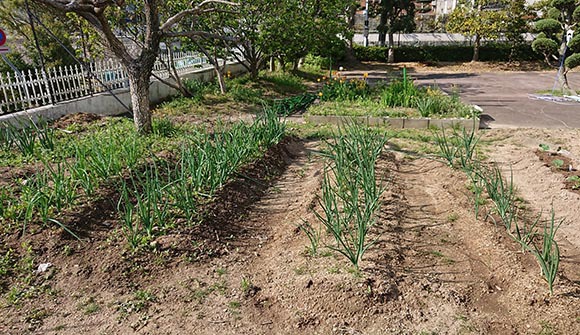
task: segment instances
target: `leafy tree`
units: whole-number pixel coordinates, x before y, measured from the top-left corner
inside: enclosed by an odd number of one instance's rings
[[[201,17],[187,19],[182,21],[180,25],[185,28],[183,32],[174,32],[170,36],[184,36],[187,38],[181,42],[187,48],[191,48],[199,51],[205,55],[209,62],[214,68],[221,93],[226,93],[226,87],[224,77],[227,60],[231,55],[231,51],[238,40],[233,34],[235,32],[230,28],[235,25],[239,13],[231,11],[224,5],[214,7],[216,10]],[[191,31],[191,27],[195,27],[195,30]]]
[[[137,132],[144,134],[150,133],[152,129],[149,93],[149,83],[152,72],[160,47],[161,40],[170,34],[172,29],[182,20],[187,17],[200,17],[213,10],[212,5],[219,3],[229,3],[223,0],[205,0],[199,3],[191,3],[178,12],[173,5],[187,3],[183,0],[164,1],[158,0],[101,0],[97,1],[85,0],[31,0],[39,4],[47,6],[61,13],[73,13],[88,23],[107,49],[116,56],[128,74],[133,116]]]
[[[562,90],[571,91],[567,78],[567,73],[572,69],[580,65],[580,35],[576,33],[570,41],[567,41],[567,32],[572,30],[580,21],[580,4],[574,0],[554,0],[549,3],[549,7],[544,9],[546,14],[545,17],[535,22],[535,30],[540,32],[532,44],[532,47],[535,51],[543,54],[547,63],[550,64],[560,66],[558,74],[558,80],[561,86]],[[551,59],[558,60],[558,64],[555,64]]]
[[[5,30],[10,34],[9,39],[14,40],[21,40],[25,42],[21,45],[12,44],[15,52],[19,52],[26,58],[32,61],[32,65],[38,67],[40,64],[40,56],[36,47],[32,32],[28,14],[23,0],[5,0],[0,2],[0,23]],[[48,29],[62,41],[69,49],[73,49],[74,42],[76,35],[76,29],[71,29],[71,26],[75,27],[72,23],[70,19],[63,15],[44,7],[31,3],[30,8],[32,13],[39,18]],[[36,24],[36,35],[45,65],[50,66],[69,65],[74,64],[74,59],[67,53],[63,52],[61,47],[47,32],[44,28]]]
[[[530,16],[530,12],[526,7],[526,0],[510,0],[506,5],[504,9],[509,15],[509,19],[505,21],[506,27],[504,33],[504,35],[508,41],[515,45],[516,44],[524,43],[525,42],[523,34],[529,31],[528,22]]]
[[[394,62],[394,34],[398,32],[403,32],[407,33],[412,32],[415,28],[415,23],[414,19],[415,13],[415,5],[413,0],[382,0],[380,6],[380,22],[377,28],[379,32],[379,44],[384,47],[386,38],[388,35],[388,45],[389,49],[388,56],[388,62]]]
[[[326,56],[332,56],[338,50],[342,51],[351,35],[348,25],[348,10],[353,1],[350,0],[286,0],[277,2],[277,9],[274,5],[273,13],[270,10],[262,27],[264,45],[268,54],[278,58],[284,70],[288,62],[297,67],[299,60],[311,52],[317,53]]]
[[[266,28],[271,15],[277,15],[277,12],[280,7],[273,0],[249,0],[240,2],[239,11],[239,15],[240,19],[235,21],[235,24],[229,27],[232,31],[232,35],[238,37],[238,42],[233,47],[234,50],[233,55],[248,71],[252,80],[255,80],[258,76],[259,70],[263,67],[268,55],[268,44]],[[267,15],[263,14],[270,13]]]
[[[507,23],[510,19],[504,9],[499,9],[495,8],[491,9],[486,7],[492,1],[482,0],[476,0],[470,1],[463,0],[460,3],[449,16],[446,27],[448,32],[462,34],[466,36],[474,38],[474,51],[472,61],[479,61],[479,52],[482,39],[498,39],[501,33],[507,31]],[[498,1],[493,1],[494,5]]]

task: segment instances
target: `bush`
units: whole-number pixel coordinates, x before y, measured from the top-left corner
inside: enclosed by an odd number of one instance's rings
[[[571,69],[578,67],[580,64],[580,54],[574,54],[566,58],[565,62],[566,68],[567,66],[570,70]]]
[[[390,107],[408,107],[415,108],[416,106],[417,99],[421,94],[420,90],[417,88],[411,80],[395,80],[385,87],[381,93],[381,101],[383,105]]]
[[[332,79],[329,79],[324,85],[319,95],[321,101],[351,101],[366,98],[370,92],[370,88],[365,79],[352,79],[348,80],[343,77],[337,76]]]
[[[532,42],[532,48],[535,52],[544,54],[548,55],[557,53],[558,49],[558,45],[557,42],[551,39],[547,38],[538,38]]]
[[[453,45],[443,45],[439,46],[404,46],[395,48],[395,62],[435,62],[439,61],[458,62],[467,62],[472,60],[473,54],[473,46]],[[480,49],[480,61],[532,61],[544,59],[539,53],[533,51],[530,45],[524,44],[518,45],[496,44],[483,45]],[[357,59],[361,61],[378,61],[387,62],[388,48],[375,46],[366,47],[355,45],[353,50]]]
[[[195,101],[200,101],[203,99],[203,95],[207,93],[215,92],[217,90],[217,86],[213,83],[205,82],[195,79],[187,79],[182,82],[185,87],[192,95],[191,99]]]
[[[562,30],[561,25],[558,21],[554,19],[549,18],[547,19],[542,19],[536,22],[535,21],[534,30],[537,32],[544,32],[548,35],[553,35]]]
[[[580,52],[580,35],[574,35],[572,39],[568,44],[568,48],[574,51],[575,52]]]

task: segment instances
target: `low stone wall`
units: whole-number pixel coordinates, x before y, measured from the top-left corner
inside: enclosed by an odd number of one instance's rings
[[[478,118],[474,119],[461,119],[457,118],[451,119],[408,118],[373,117],[369,116],[360,117],[334,116],[329,115],[325,116],[313,115],[307,115],[306,120],[314,124],[326,124],[343,125],[352,122],[360,122],[372,126],[382,126],[400,129],[422,129],[434,127],[441,128],[447,128],[458,127],[468,129],[479,129],[480,121]]]
[[[94,95],[46,106],[40,107],[19,112],[0,116],[0,124],[5,123],[10,123],[18,127],[23,124],[33,121],[36,122],[40,119],[47,121],[52,121],[69,114],[80,113],[91,113],[105,116],[120,115],[128,111],[115,98],[111,93],[100,93]],[[150,86],[150,102],[155,103],[159,102],[169,97],[177,94],[176,90],[166,85],[159,81],[153,80]],[[202,81],[212,81],[216,76],[213,67],[205,67],[182,75],[182,79],[196,79]],[[124,104],[130,108],[131,102],[129,88],[115,89],[113,92]],[[234,75],[246,72],[246,69],[239,63],[233,62],[226,65],[226,71],[230,71]]]

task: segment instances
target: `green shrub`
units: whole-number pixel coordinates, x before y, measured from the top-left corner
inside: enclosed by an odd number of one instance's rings
[[[316,95],[309,93],[306,93],[283,99],[275,100],[272,102],[272,106],[270,108],[275,114],[283,116],[287,116],[301,111],[305,111],[316,99]]]
[[[545,54],[553,54],[557,53],[558,49],[558,45],[557,44],[554,40],[547,38],[538,38],[532,42],[532,48],[535,52]]]
[[[566,58],[565,62],[566,68],[567,66],[570,70],[571,69],[575,68],[580,65],[580,54],[576,53]]]
[[[416,107],[417,98],[421,96],[420,90],[414,85],[413,81],[409,80],[395,80],[385,87],[381,93],[381,101],[383,105],[390,107]]]
[[[561,31],[561,26],[558,20],[548,18],[546,19],[542,19],[536,22],[535,23],[534,30],[537,32],[543,32],[547,34],[548,35],[553,35]]]
[[[368,97],[370,93],[370,88],[366,81],[362,79],[352,79],[348,80],[345,78],[338,76],[327,81],[319,94],[321,101],[351,101]]]
[[[557,20],[558,20],[561,14],[561,13],[557,8],[553,8],[553,7],[549,9],[546,14],[546,18]]]
[[[569,49],[573,50],[575,52],[580,52],[580,35],[574,35],[572,39],[568,45]]]
[[[395,48],[395,62],[426,62],[430,61],[467,62],[472,60],[473,54],[473,47],[465,45],[442,45],[438,46],[404,46]],[[530,61],[541,60],[542,56],[533,50],[530,45],[524,44],[513,45],[503,44],[487,44],[480,47],[480,61]],[[356,58],[361,61],[378,61],[387,62],[388,48],[375,46],[366,47],[355,45],[353,48]]]

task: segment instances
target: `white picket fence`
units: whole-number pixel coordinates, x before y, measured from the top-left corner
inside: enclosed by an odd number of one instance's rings
[[[16,72],[0,73],[0,115],[57,103],[119,88],[128,87],[128,78],[126,73],[119,62],[109,60],[91,63],[85,68],[79,65],[48,68],[44,77],[40,69]],[[195,68],[207,66],[207,59],[196,53],[190,52],[174,52],[173,61],[178,74],[188,72]],[[161,53],[158,58],[153,71],[155,75],[161,78],[169,78],[168,66],[170,57],[167,53]]]

